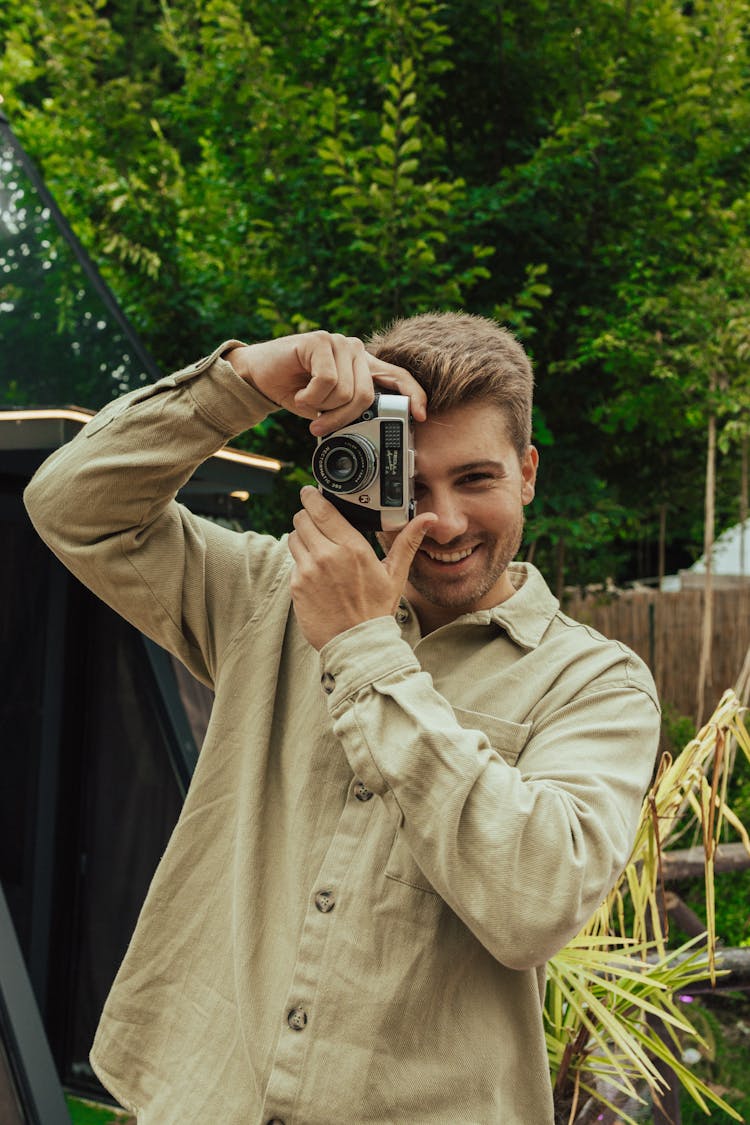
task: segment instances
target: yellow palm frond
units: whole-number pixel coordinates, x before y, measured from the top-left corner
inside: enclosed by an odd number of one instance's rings
[[[569,1106],[572,1123],[582,1094],[616,1111],[623,1122],[634,1122],[614,1099],[642,1101],[644,1087],[656,1101],[666,1088],[656,1060],[670,1067],[686,1091],[707,1114],[709,1103],[722,1109],[730,1119],[741,1121],[740,1115],[690,1071],[682,1061],[682,1043],[686,1040],[702,1045],[701,1036],[674,998],[698,981],[717,980],[714,898],[714,858],[725,824],[733,827],[750,854],[750,835],[727,804],[727,785],[736,747],[750,759],[750,737],[743,721],[743,709],[734,692],[726,692],[709,721],[674,759],[665,754],[644,803],[630,860],[614,888],[580,933],[549,963],[545,1023],[550,1068],[558,1102]],[[672,951],[667,947],[668,929],[663,908],[662,859],[666,846],[697,830],[705,856],[707,933]]]

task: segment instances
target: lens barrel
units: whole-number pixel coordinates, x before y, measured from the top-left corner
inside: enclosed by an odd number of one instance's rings
[[[341,435],[333,434],[330,438],[322,440],[314,452],[312,462],[313,474],[320,485],[331,492],[346,493],[360,492],[371,484],[377,474],[377,456],[375,447],[368,438],[358,435]]]

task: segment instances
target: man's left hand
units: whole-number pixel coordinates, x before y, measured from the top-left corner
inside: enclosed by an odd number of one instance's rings
[[[296,565],[291,580],[291,591],[296,615],[304,634],[311,645],[319,650],[336,635],[367,620],[394,613],[406,584],[411,563],[427,530],[437,517],[431,513],[424,513],[411,520],[395,538],[386,557],[381,561],[363,536],[314,487],[306,486],[301,493],[303,509],[293,517],[294,530],[289,537],[289,548]]]

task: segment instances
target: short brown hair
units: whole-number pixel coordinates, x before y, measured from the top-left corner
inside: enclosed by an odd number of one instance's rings
[[[426,391],[430,413],[439,414],[458,406],[477,401],[491,402],[504,412],[511,440],[522,460],[531,439],[531,417],[533,386],[533,373],[530,361],[522,346],[509,331],[493,320],[472,314],[448,312],[434,312],[397,320],[371,336],[366,350],[385,361],[406,368]]]

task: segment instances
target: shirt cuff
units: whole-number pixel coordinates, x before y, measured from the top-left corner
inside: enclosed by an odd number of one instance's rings
[[[190,382],[190,392],[195,402],[227,437],[232,437],[256,425],[271,413],[278,410],[279,406],[238,375],[229,361],[221,357],[225,352],[244,345],[238,340],[228,340],[219,345],[212,353],[170,376],[166,380],[176,386],[183,382]]]
[[[421,667],[408,643],[402,638],[399,626],[392,616],[384,616],[363,622],[333,637],[320,651],[321,685],[328,698],[329,709],[333,716],[363,689],[369,687],[380,678],[404,671],[420,671]]]

